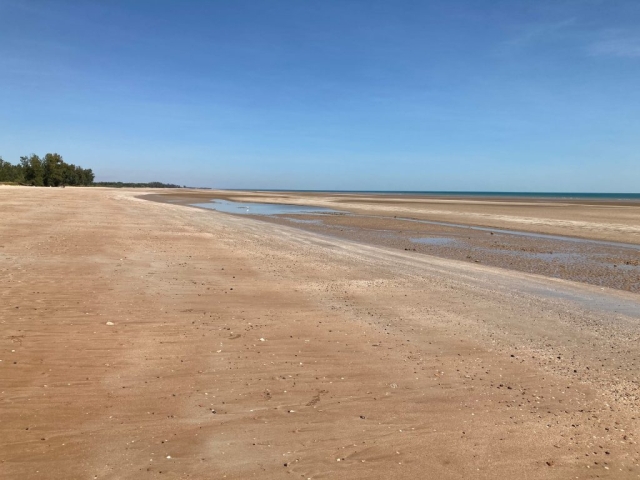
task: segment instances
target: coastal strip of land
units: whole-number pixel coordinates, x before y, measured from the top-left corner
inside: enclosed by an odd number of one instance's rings
[[[276,222],[188,207],[189,202],[214,198],[210,192],[187,192],[152,203],[137,191],[94,188],[47,189],[0,187],[0,409],[0,478],[640,478],[640,389],[638,385],[640,297],[632,292],[321,234]],[[292,195],[213,192],[220,199],[318,205],[356,213],[409,217],[529,231],[637,244],[638,208],[631,205],[587,205],[546,203],[454,200],[421,206],[424,200]]]

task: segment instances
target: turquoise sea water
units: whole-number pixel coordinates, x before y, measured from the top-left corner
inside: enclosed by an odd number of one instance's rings
[[[343,190],[263,190],[255,190],[255,191],[270,192],[333,193],[358,194],[419,195],[451,197],[461,196],[466,197],[473,197],[538,198],[563,199],[582,199],[605,200],[635,200],[640,201],[640,193],[591,193],[569,192],[494,192],[472,191],[361,191],[355,190],[351,191]]]

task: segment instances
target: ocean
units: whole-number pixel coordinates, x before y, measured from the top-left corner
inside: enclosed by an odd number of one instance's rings
[[[360,194],[401,195],[421,195],[451,197],[491,197],[528,198],[569,199],[618,200],[636,200],[640,201],[640,193],[592,193],[570,192],[501,192],[479,191],[380,191],[358,190],[292,190],[270,189],[230,189],[233,190],[271,192],[326,193]]]

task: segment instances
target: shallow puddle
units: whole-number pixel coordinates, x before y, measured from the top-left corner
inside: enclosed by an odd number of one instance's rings
[[[403,217],[394,217],[394,219],[418,223],[466,229],[478,231],[483,231],[498,234],[503,234],[543,239],[582,243],[598,245],[604,245],[613,247],[634,249],[635,250],[640,250],[640,245],[619,242],[580,238],[556,235],[504,229],[468,225],[444,222],[426,220]]]
[[[521,252],[524,256],[532,258],[540,259],[546,261],[557,261],[565,263],[578,262],[582,262],[587,261],[587,255],[580,253],[554,252],[545,252],[541,253],[533,252]]]
[[[411,241],[415,243],[437,246],[444,246],[456,244],[459,242],[455,239],[447,237],[421,237],[419,238],[412,238]]]
[[[236,202],[224,200],[215,200],[205,203],[196,203],[191,205],[193,206],[215,210],[220,212],[244,215],[270,215],[297,214],[344,213],[332,209],[321,207],[284,204],[244,202]]]

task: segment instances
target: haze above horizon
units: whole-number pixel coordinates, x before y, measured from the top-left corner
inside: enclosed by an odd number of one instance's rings
[[[0,156],[15,163],[20,155],[57,151],[69,162],[94,169],[97,181],[156,181],[221,188],[339,190],[639,192],[640,175],[640,1],[565,0],[530,2],[496,1],[351,1],[293,2],[123,1],[96,2],[0,0]]]

